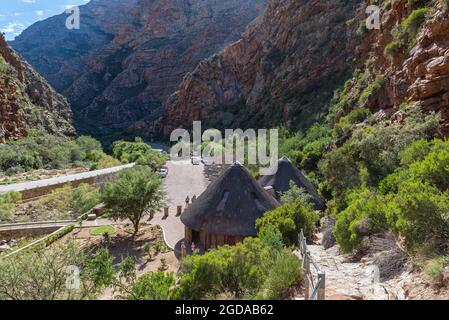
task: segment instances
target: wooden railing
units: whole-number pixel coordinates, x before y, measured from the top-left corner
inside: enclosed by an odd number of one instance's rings
[[[302,261],[302,267],[304,271],[305,283],[305,300],[325,300],[325,272],[321,271],[319,267],[314,260],[308,251],[307,246],[306,239],[302,229],[299,235],[299,250],[301,255]],[[313,266],[313,272],[311,266]]]

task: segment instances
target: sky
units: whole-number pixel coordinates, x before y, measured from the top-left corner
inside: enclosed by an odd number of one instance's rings
[[[36,22],[64,12],[66,8],[78,5],[85,4],[91,0],[0,0],[0,32],[5,33],[7,40],[12,40],[22,32],[26,28]]]

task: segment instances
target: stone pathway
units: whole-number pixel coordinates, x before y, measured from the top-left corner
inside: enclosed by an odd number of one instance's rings
[[[363,259],[358,262],[352,262],[349,255],[341,254],[337,245],[329,249],[325,250],[322,245],[307,245],[309,252],[320,269],[326,273],[326,300],[402,300],[407,298],[404,289],[404,284],[410,282],[411,274],[407,272],[404,272],[393,279],[383,282],[380,281],[379,268],[368,259]]]

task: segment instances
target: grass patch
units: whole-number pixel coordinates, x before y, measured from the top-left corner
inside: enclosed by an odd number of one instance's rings
[[[115,231],[116,231],[114,227],[110,225],[104,225],[106,226],[101,226],[93,229],[90,231],[91,235],[96,236],[102,235],[106,233],[110,234],[110,235],[115,233]]]

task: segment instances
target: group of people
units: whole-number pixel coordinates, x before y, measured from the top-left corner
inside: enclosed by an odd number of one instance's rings
[[[189,196],[187,196],[185,201],[186,203],[186,207],[189,205],[190,201],[190,200]],[[194,203],[197,198],[196,195],[193,195],[192,200],[191,198],[191,203]]]

